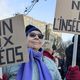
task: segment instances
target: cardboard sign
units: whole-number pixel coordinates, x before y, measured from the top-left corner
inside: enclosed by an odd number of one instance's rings
[[[53,29],[55,31],[59,31],[57,32],[61,31],[60,32],[72,33],[76,34],[80,34],[80,0],[57,0],[56,11],[54,20]]]
[[[8,65],[9,64],[20,63],[28,60],[28,55],[26,51],[27,51],[26,38],[24,29],[26,29],[24,27],[23,16],[15,16],[17,17],[8,18],[10,19],[1,20],[0,23],[0,66]]]

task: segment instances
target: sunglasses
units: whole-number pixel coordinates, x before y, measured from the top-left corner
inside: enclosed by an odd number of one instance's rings
[[[31,33],[28,35],[33,38],[37,36],[35,35],[37,35],[39,39],[43,39],[44,35],[41,34]]]

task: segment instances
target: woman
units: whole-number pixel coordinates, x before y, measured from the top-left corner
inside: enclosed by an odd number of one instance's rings
[[[27,39],[25,40],[27,40],[27,44],[29,56],[29,62],[25,63],[22,64],[18,72],[16,80],[61,80],[61,77],[54,63],[52,62],[54,61],[52,61],[46,57],[43,57],[43,51],[42,47],[43,35],[41,31],[39,29],[32,25],[28,25],[25,30]]]

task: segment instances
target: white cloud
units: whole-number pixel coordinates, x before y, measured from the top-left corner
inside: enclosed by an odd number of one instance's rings
[[[28,1],[24,0],[0,0],[0,20],[8,17],[12,17],[15,13],[24,13],[25,7],[29,5],[29,2],[28,4],[29,0]]]
[[[9,10],[8,11],[9,5],[8,4],[8,0],[0,0],[0,19],[2,19],[9,16],[8,12]]]
[[[23,0],[23,3],[20,1],[19,0],[0,0],[0,21],[2,19],[13,16],[14,14],[18,12],[21,12],[21,10],[25,7],[24,5],[25,3],[24,0]],[[24,4],[23,3],[24,3]]]
[[[73,40],[72,39],[72,38],[74,34],[64,33],[62,33],[62,37],[63,41]]]

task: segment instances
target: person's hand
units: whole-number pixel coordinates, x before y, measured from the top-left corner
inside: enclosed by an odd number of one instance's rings
[[[8,80],[8,78],[7,74],[3,74],[2,79],[0,77],[0,80]]]
[[[80,74],[79,67],[77,66],[73,67],[69,66],[66,76],[66,80],[80,80]]]

